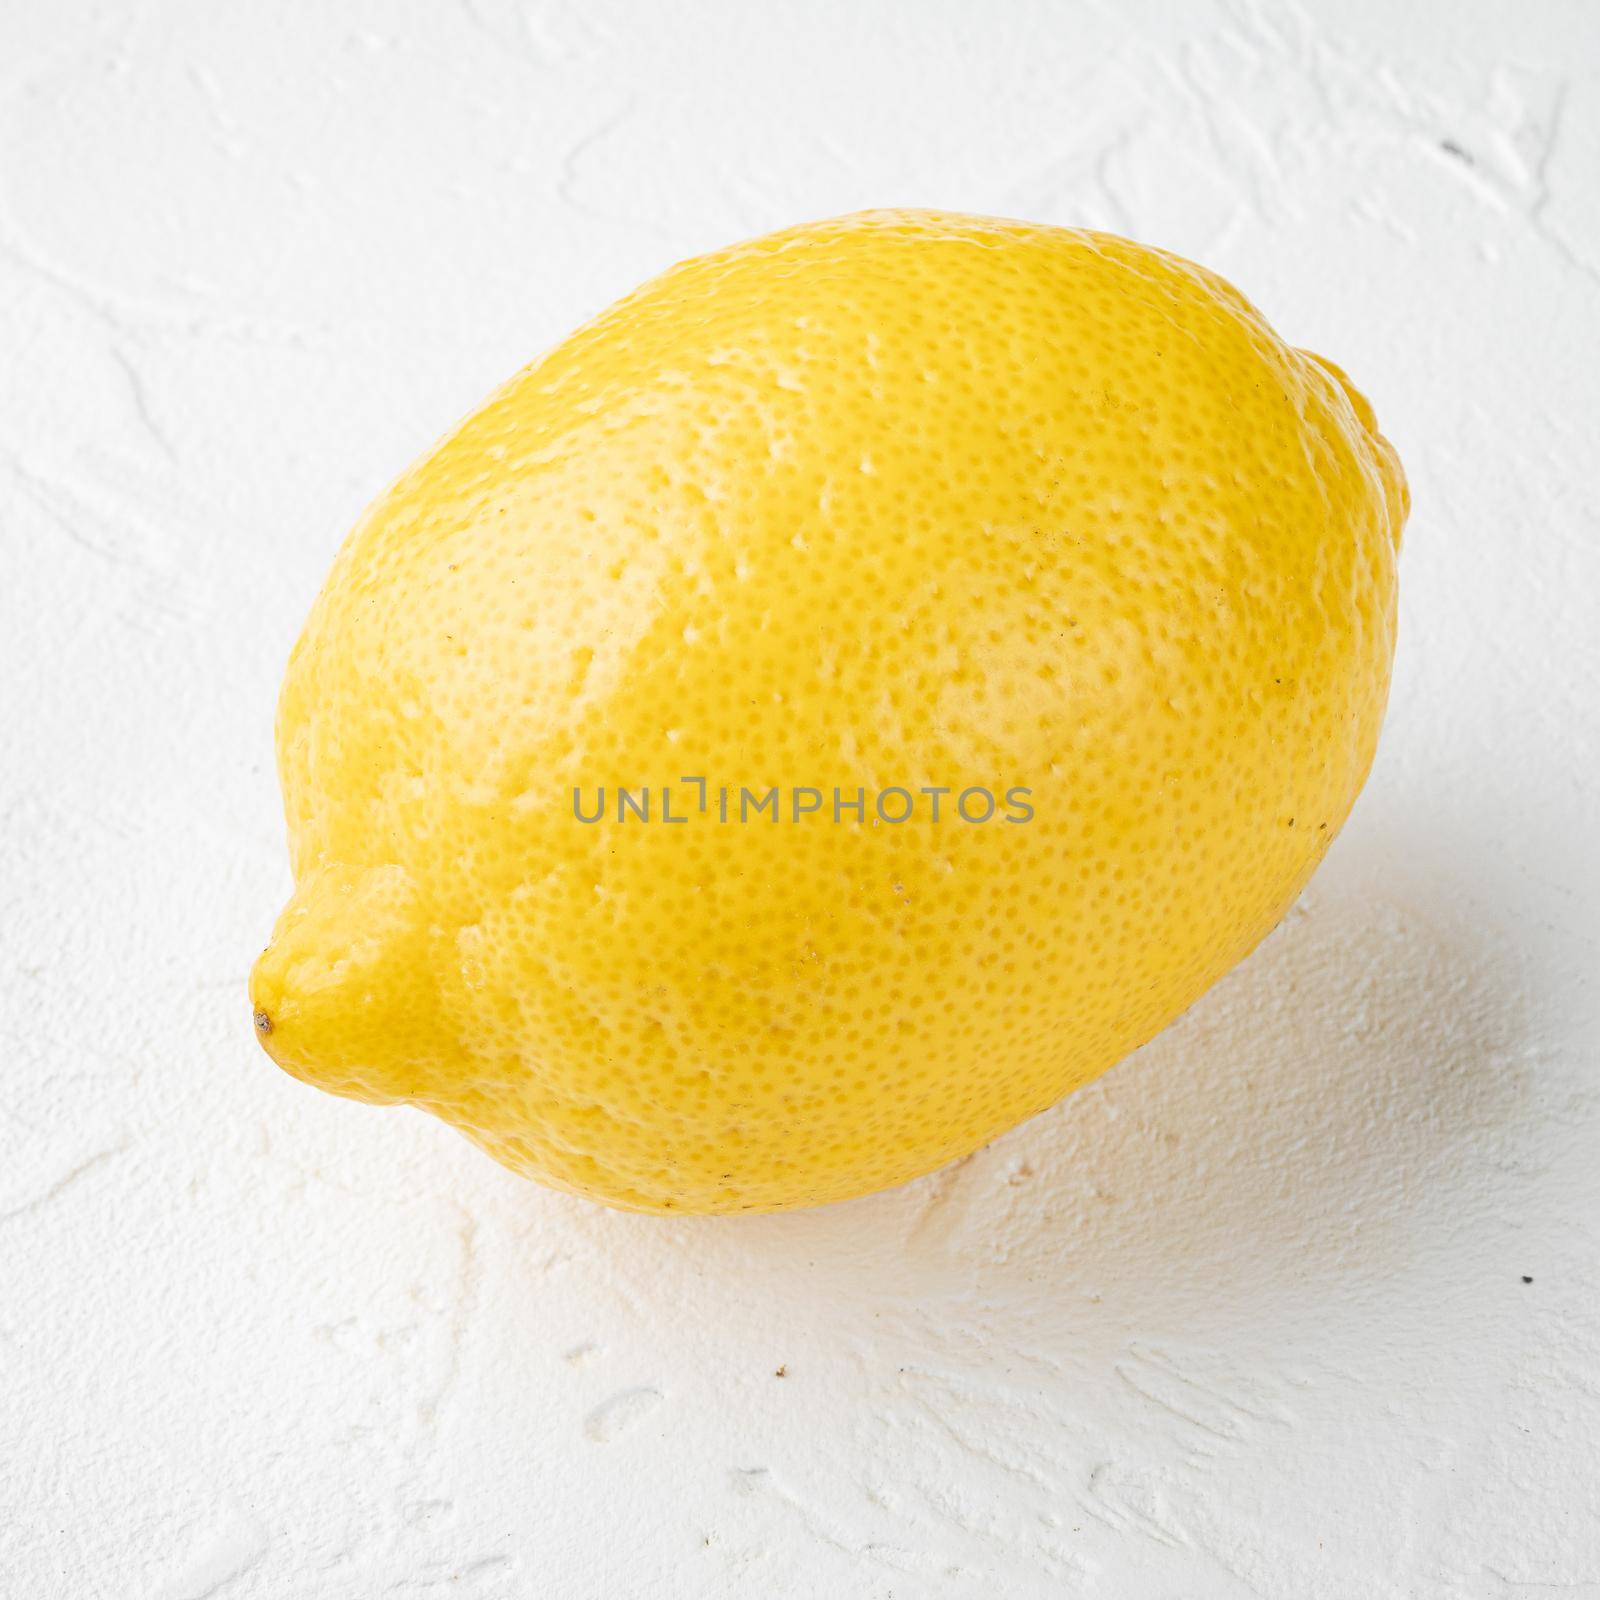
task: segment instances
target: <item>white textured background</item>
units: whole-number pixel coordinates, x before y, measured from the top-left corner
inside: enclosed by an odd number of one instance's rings
[[[5,914],[0,920],[0,1594],[7,1600],[362,1600],[426,1594],[523,1600],[1056,1596],[1108,1600],[1440,1600],[1600,1596],[1600,1047],[1597,1006],[1600,12],[1581,3],[1075,4],[236,3],[10,0],[0,12],[0,606]],[[667,1222],[612,1214],[520,1184],[432,1121],[335,1102],[278,1075],[253,1044],[243,982],[288,886],[269,735],[281,664],[339,538],[369,497],[491,386],[600,305],[680,256],[806,217],[883,204],[928,204],[1108,227],[1197,256],[1237,280],[1286,334],[1347,364],[1403,453],[1414,487],[1394,702],[1375,774],[1346,834],[1289,923],[1179,1025],[1090,1090],[943,1175],[845,1208],[768,1220]]]

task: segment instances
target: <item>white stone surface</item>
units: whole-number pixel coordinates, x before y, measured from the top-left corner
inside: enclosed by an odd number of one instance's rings
[[[1597,960],[1600,206],[1600,18],[1584,3],[1068,4],[679,4],[12,0],[0,13],[0,626],[4,743],[3,1092],[0,1096],[0,1594],[20,1600],[360,1600],[397,1593],[497,1597],[1086,1597],[1090,1600],[1440,1600],[1600,1596],[1600,1053]],[[1179,1025],[1095,1086],[951,1171],[864,1203],[770,1220],[665,1222],[611,1214],[518,1182],[423,1116],[341,1104],[278,1075],[253,1044],[242,984],[288,882],[269,737],[285,653],[341,536],[369,496],[502,376],[614,296],[682,255],[804,218],[882,204],[929,204],[1108,227],[1193,254],[1237,280],[1286,334],[1347,364],[1402,451],[1414,484],[1395,695],[1377,770],[1346,834],[1289,923]]]

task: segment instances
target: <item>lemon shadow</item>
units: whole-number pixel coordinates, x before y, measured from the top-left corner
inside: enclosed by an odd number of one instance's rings
[[[1260,949],[1161,1035],[1089,1087],[954,1166],[888,1193],[817,1211],[750,1219],[685,1219],[662,1224],[662,1248],[692,1256],[705,1275],[727,1273],[754,1293],[763,1279],[809,1280],[832,1307],[977,1298],[993,1310],[1012,1298],[1035,1308],[1041,1295],[1076,1321],[1196,1329],[1211,1306],[1284,1300],[1287,1286],[1303,1303],[1408,1269],[1429,1229],[1452,1226],[1482,1164],[1513,1166],[1526,1158],[1522,1107],[1535,1071],[1530,983],[1507,936],[1470,909],[1459,885],[1383,866],[1406,859],[1401,845],[1367,848],[1368,866],[1324,873]]]

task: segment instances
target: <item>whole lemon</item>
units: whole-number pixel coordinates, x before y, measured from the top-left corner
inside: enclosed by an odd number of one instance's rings
[[[925,1173],[1055,1102],[1155,1034],[1258,943],[1284,913],[1345,819],[1372,761],[1390,676],[1405,479],[1367,404],[1331,363],[1288,347],[1230,285],[1182,258],[1103,234],[934,212],[883,210],[795,228],[684,263],[627,297],[518,375],[384,494],[349,536],[293,653],[282,692],[277,738],[296,889],[250,982],[258,1034],[281,1067],[333,1093],[432,1110],[515,1171],[619,1207],[658,1212],[761,1211],[838,1200]]]

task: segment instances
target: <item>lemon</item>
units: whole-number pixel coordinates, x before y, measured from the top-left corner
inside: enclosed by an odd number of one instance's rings
[[[515,1171],[615,1206],[653,1212],[763,1211],[832,1201],[907,1180],[966,1152],[1088,1082],[1181,1013],[1275,925],[1328,848],[1371,766],[1390,677],[1405,480],[1366,403],[1332,364],[1288,347],[1227,282],[1176,256],[1103,234],[934,212],[880,211],[799,227],[684,263],[627,297],[514,378],[386,492],[349,536],[293,653],[280,700],[278,750],[296,888],[250,981],[257,1033],[282,1068],[338,1095],[431,1110]]]

